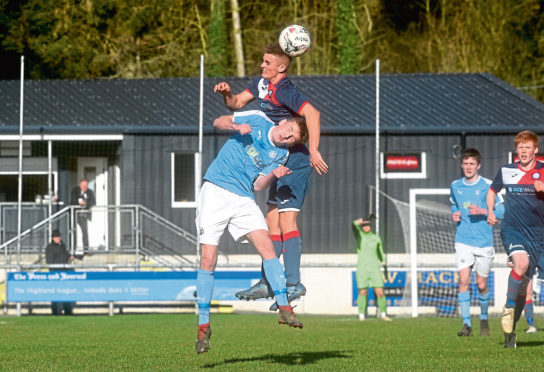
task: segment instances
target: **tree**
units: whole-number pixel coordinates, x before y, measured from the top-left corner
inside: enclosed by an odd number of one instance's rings
[[[359,36],[356,28],[355,17],[355,12],[353,0],[338,0],[337,7],[338,51],[339,74],[354,74],[359,72],[361,60],[361,52],[358,47]]]
[[[228,43],[226,22],[225,18],[226,14],[225,0],[211,0],[211,12],[209,28],[208,45],[207,75],[212,76],[226,76],[228,69],[228,50],[227,52]]]

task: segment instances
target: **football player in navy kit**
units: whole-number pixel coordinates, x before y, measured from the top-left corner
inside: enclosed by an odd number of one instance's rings
[[[520,317],[524,307],[526,299],[527,286],[537,267],[539,274],[544,273],[544,163],[536,160],[539,139],[537,135],[530,131],[522,131],[515,137],[514,142],[519,162],[503,165],[499,170],[487,194],[488,223],[493,225],[498,221],[492,210],[497,194],[504,187],[506,191],[505,204],[505,214],[501,226],[501,239],[504,247],[513,264],[513,268],[508,279],[507,298],[501,319],[501,324],[505,337],[505,348],[516,348],[515,326]]]

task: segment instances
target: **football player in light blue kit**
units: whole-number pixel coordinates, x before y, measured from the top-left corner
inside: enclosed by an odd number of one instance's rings
[[[196,346],[196,353],[208,352],[211,333],[209,318],[211,301],[213,293],[214,272],[217,261],[218,244],[222,234],[226,228],[235,240],[246,238],[253,243],[263,260],[263,266],[279,307],[278,322],[292,327],[303,328],[302,324],[296,317],[287,300],[285,278],[282,266],[276,255],[263,214],[254,199],[254,191],[267,189],[274,179],[284,177],[292,172],[284,165],[289,154],[287,148],[306,141],[308,136],[305,120],[301,118],[292,118],[281,122],[276,126],[266,115],[259,111],[247,111],[228,116],[222,116],[215,120],[214,127],[223,130],[234,131],[206,172],[198,201],[196,217],[197,228],[200,233],[201,255],[200,268],[197,275],[197,303],[199,311],[199,322]]]
[[[459,291],[458,296],[463,324],[462,329],[458,332],[458,336],[472,336],[472,329],[470,315],[470,297],[469,286],[472,268],[476,271],[476,278],[481,312],[480,319],[480,336],[489,336],[488,310],[490,295],[488,285],[488,278],[494,256],[493,235],[493,229],[487,222],[486,197],[491,181],[479,175],[481,156],[476,149],[470,148],[463,151],[461,167],[465,176],[453,182],[450,187],[450,197],[452,205],[452,220],[458,223],[455,239],[456,262],[459,273]],[[499,195],[494,208],[495,215],[501,218],[504,212],[503,199]]]
[[[226,106],[234,111],[245,107],[251,100],[256,100],[261,110],[277,124],[280,120],[300,115],[306,119],[309,135],[309,146],[301,145],[291,147],[287,166],[293,173],[275,181],[271,186],[267,203],[268,210],[266,219],[277,255],[283,255],[289,303],[306,294],[306,289],[301,282],[300,271],[300,264],[302,249],[302,239],[296,221],[311,183],[312,168],[320,174],[327,173],[328,168],[318,149],[320,137],[320,113],[296,88],[286,75],[292,58],[283,52],[279,44],[271,44],[266,47],[261,66],[261,76],[255,78],[247,89],[237,94],[233,94],[228,84],[224,81],[216,85],[214,91],[222,94]],[[263,270],[261,280],[249,289],[235,293],[239,299],[253,300],[272,296]],[[275,311],[278,304],[273,304],[269,310]]]

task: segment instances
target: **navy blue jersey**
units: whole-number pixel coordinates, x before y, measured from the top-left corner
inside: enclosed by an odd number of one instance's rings
[[[493,182],[490,187],[496,194],[504,187],[506,191],[505,204],[505,213],[501,228],[501,230],[515,230],[522,234],[528,241],[540,243],[544,241],[544,193],[535,191],[534,184],[535,180],[544,180],[544,163],[537,161],[533,169],[526,171],[520,168],[518,162],[501,166]]]
[[[299,116],[302,109],[308,101],[301,93],[299,93],[293,83],[285,75],[277,84],[273,84],[267,79],[260,77],[255,78],[247,90],[251,93],[258,102],[259,108],[272,120],[277,124],[283,119],[288,119],[295,116]]]

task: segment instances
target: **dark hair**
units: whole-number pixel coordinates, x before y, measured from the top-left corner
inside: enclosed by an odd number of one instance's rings
[[[464,160],[464,159],[473,158],[477,161],[478,164],[480,164],[481,160],[481,156],[479,152],[479,151],[474,148],[468,148],[463,151],[461,159]]]
[[[297,124],[300,134],[300,140],[296,142],[298,143],[305,143],[309,140],[309,135],[307,127],[306,120],[304,117],[292,117],[292,118],[288,120],[293,121]]]

